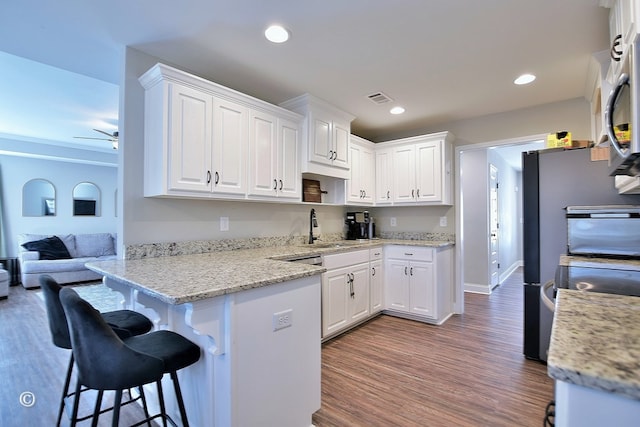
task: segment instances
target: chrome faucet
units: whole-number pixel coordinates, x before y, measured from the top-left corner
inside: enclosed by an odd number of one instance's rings
[[[309,233],[309,239],[308,243],[313,245],[313,242],[318,238],[313,236],[313,228],[318,226],[315,210],[315,209],[312,208],[310,212]]]

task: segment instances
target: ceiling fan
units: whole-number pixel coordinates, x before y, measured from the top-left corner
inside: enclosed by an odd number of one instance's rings
[[[93,129],[93,130],[106,136],[108,138],[89,137],[75,136],[74,138],[80,139],[101,140],[108,141],[112,143],[113,150],[114,149],[118,149],[118,142],[119,132],[117,131],[112,132],[114,133],[109,133],[105,131],[97,129]]]

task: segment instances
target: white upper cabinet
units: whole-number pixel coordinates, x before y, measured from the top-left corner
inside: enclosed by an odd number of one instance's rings
[[[301,156],[301,173],[310,173],[345,179],[349,179],[350,160],[349,156],[350,124],[355,117],[311,95],[306,94],[280,104],[283,107],[289,109],[305,116],[302,133]]]
[[[374,144],[352,134],[350,144],[350,155],[351,159],[350,178],[346,182],[347,204],[364,205],[373,205],[375,194],[375,165]]]
[[[163,87],[170,100],[168,104],[168,128],[165,133],[162,121],[148,121],[145,133],[150,136],[157,135],[149,139],[149,148],[145,147],[145,154],[161,156],[166,150],[155,150],[152,146],[157,142],[169,148],[168,159],[169,181],[167,185],[169,191],[180,190],[199,192],[210,192],[212,149],[213,136],[212,131],[212,125],[213,97],[177,83],[171,83]],[[154,182],[150,179],[145,179],[145,187],[150,183],[154,187],[162,183]],[[158,165],[162,165],[163,161],[159,159]],[[145,172],[150,172],[149,168],[145,168]],[[153,107],[149,106],[148,111]]]
[[[378,193],[376,199],[378,203],[388,203],[389,199],[395,204],[417,204],[430,205],[435,204],[448,205],[452,204],[452,180],[451,173],[452,149],[451,145],[452,135],[445,133],[420,136],[379,144],[376,148],[381,154],[376,163],[376,174],[382,172],[386,177],[386,181],[382,175],[376,177],[377,187],[381,189]]]
[[[393,191],[392,192],[393,182],[392,150],[388,148],[378,149],[375,150],[375,192],[376,196],[375,201],[376,205],[387,205],[392,203]]]
[[[212,167],[213,183],[212,192],[240,195],[245,195],[247,189],[246,168],[249,116],[249,109],[237,103],[217,98],[214,103],[214,118],[213,122],[214,136],[212,147],[213,157]]]
[[[144,194],[148,197],[161,196],[169,197],[245,199],[260,196],[299,198],[300,174],[297,150],[302,118],[297,114],[162,64],[157,64],[139,78],[145,90],[145,170]]]
[[[252,111],[250,121],[249,154],[249,196],[258,196],[270,198],[300,199],[300,178],[298,152],[299,128],[297,123],[263,112]]]

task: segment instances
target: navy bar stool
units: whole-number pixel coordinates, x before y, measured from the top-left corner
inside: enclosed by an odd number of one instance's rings
[[[50,275],[41,275],[39,281],[44,296],[48,319],[49,327],[54,345],[64,349],[71,349],[72,345],[65,314],[59,298],[59,293],[62,288]],[[106,322],[118,335],[124,338],[147,333],[152,329],[153,325],[151,321],[143,315],[131,310],[117,310],[100,314]],[[69,393],[69,388],[74,362],[74,356],[71,352],[58,414],[56,426],[60,426],[66,398],[73,396],[76,393]],[[91,416],[81,418],[86,419]]]
[[[161,380],[165,372],[171,375],[183,425],[188,426],[187,416],[177,376],[177,371],[198,361],[200,357],[200,347],[175,332],[164,330],[151,332],[147,334],[121,339],[107,323],[97,310],[70,288],[65,288],[60,291],[60,300],[65,312],[71,338],[72,348],[78,371],[78,382],[76,386],[76,393],[82,386],[99,391],[93,421],[97,425],[102,392],[106,390],[116,390],[113,412],[112,427],[118,426],[122,393],[124,389],[138,387],[142,390],[142,385],[156,382],[161,413],[151,416],[145,411],[146,418],[134,426],[146,423],[155,418],[162,417],[164,426],[168,420],[173,423],[166,413]],[[77,413],[78,399],[75,400],[72,423],[74,427]]]

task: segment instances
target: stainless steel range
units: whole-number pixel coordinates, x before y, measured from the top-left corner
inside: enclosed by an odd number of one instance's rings
[[[584,291],[640,296],[640,205],[608,205],[606,206],[571,206],[566,208],[567,233],[567,254],[561,256],[554,280],[547,283],[540,288],[541,298],[551,317],[554,309],[556,292],[558,288],[574,289]]]

